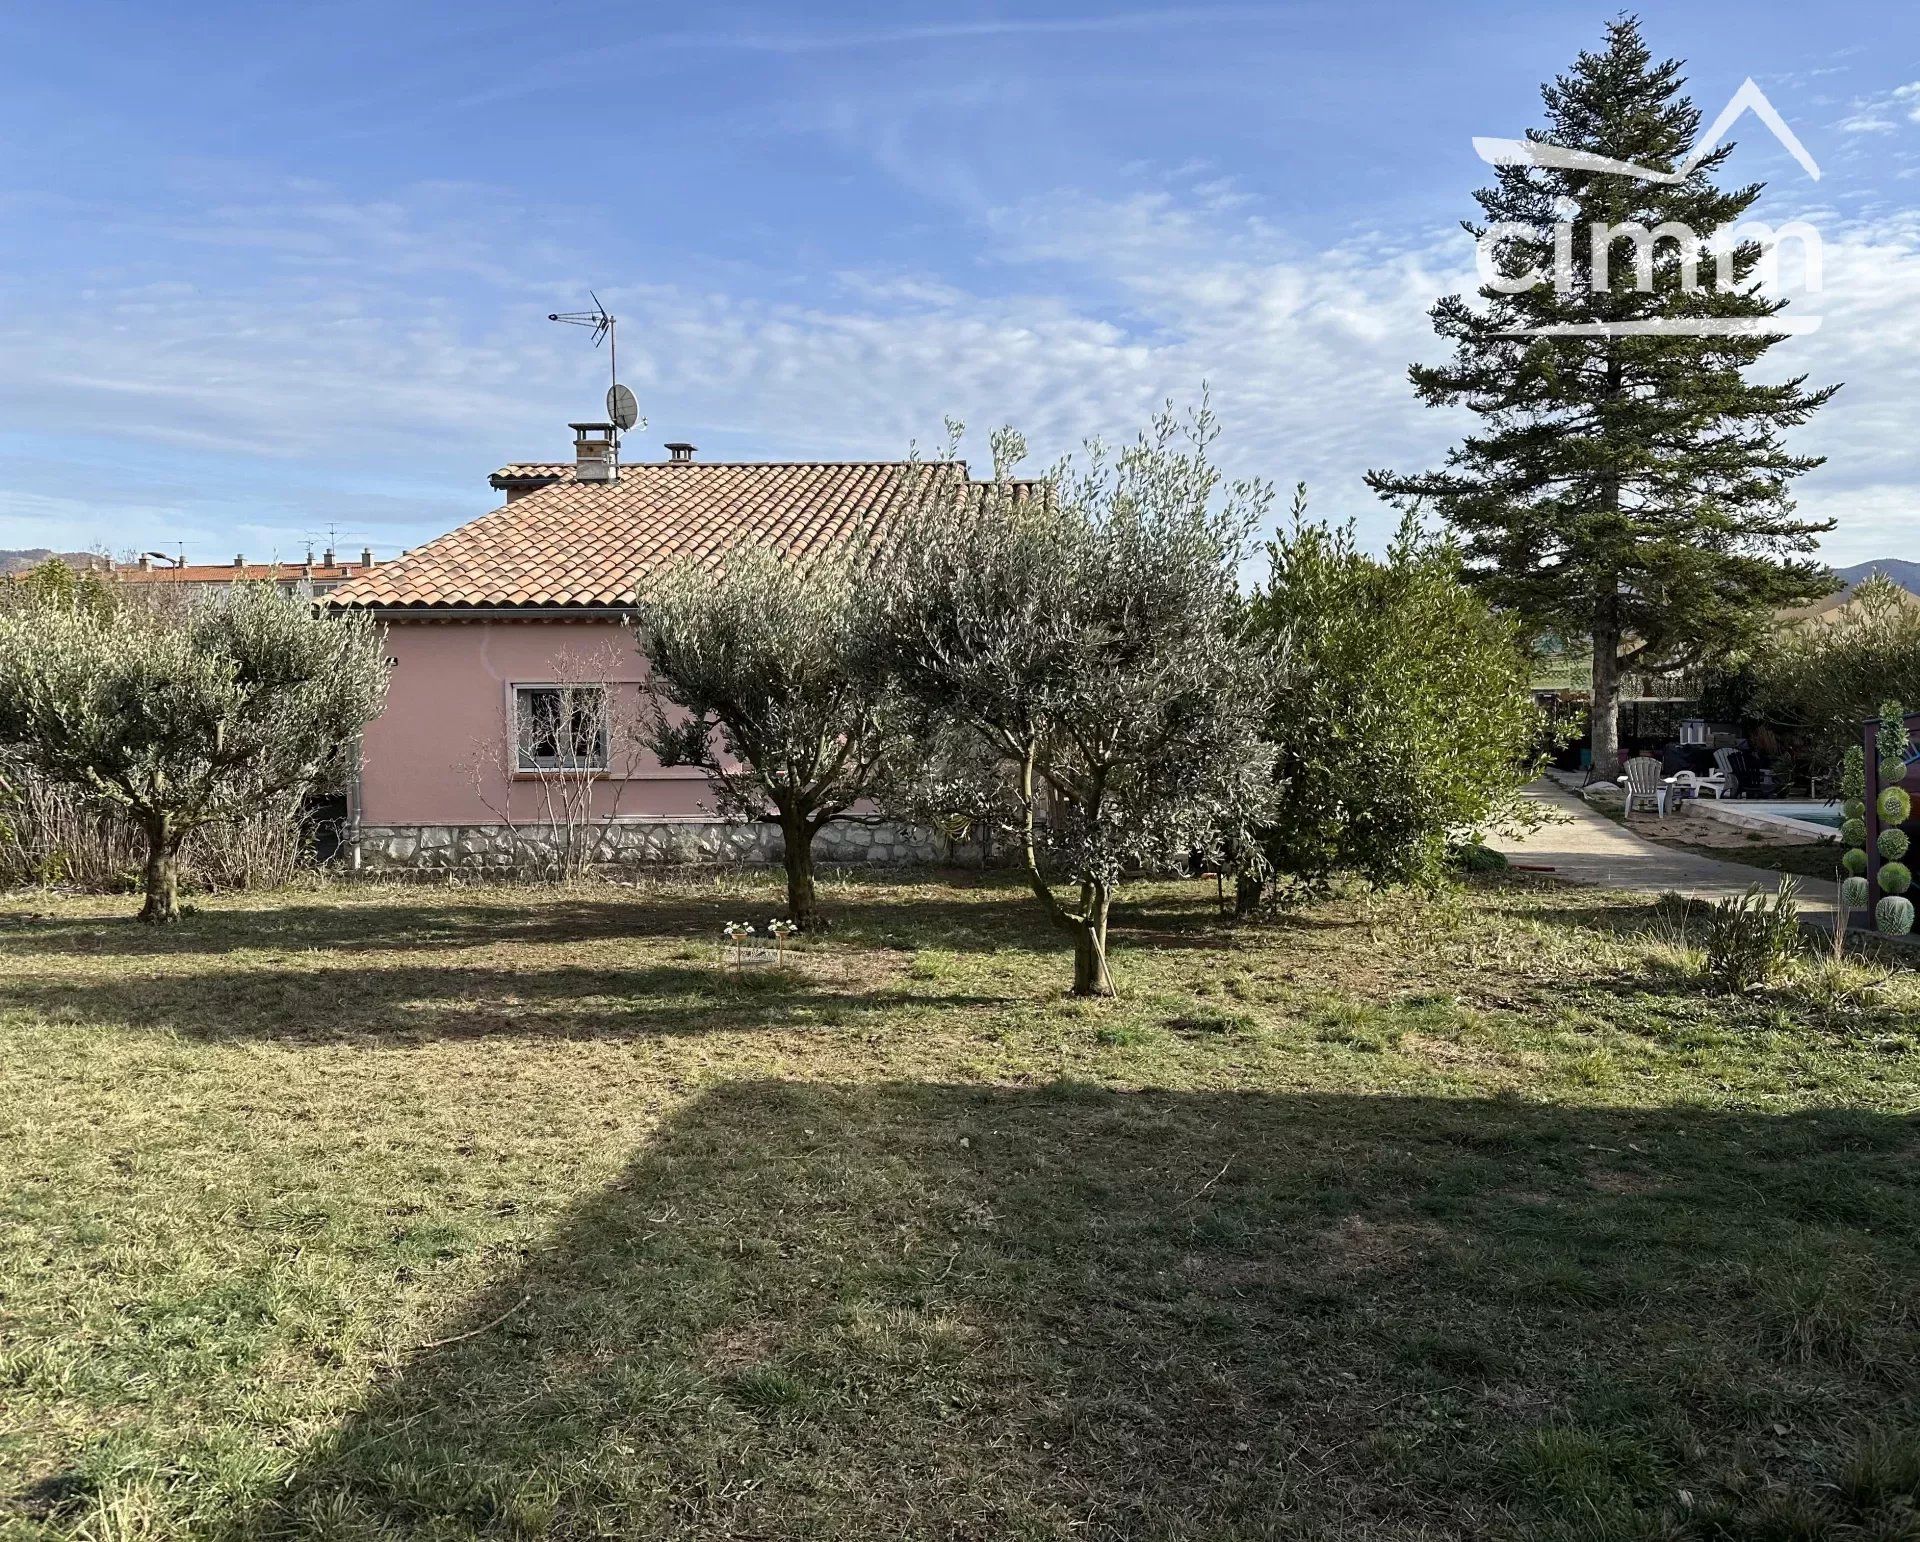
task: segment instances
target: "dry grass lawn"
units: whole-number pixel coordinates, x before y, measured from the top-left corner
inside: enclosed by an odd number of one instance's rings
[[[213,899],[171,931],[133,926],[125,899],[0,898],[0,1537],[627,1538],[1912,1538],[1920,1535],[1920,989],[1911,973],[1809,960],[1763,994],[1714,996],[1679,910],[1496,879],[1428,902],[1356,896],[1271,925],[1223,925],[1209,883],[1137,887],[1116,913],[1118,1004],[1063,1000],[1068,963],[1017,891],[995,882],[833,882],[834,933],[775,970],[717,969],[720,923],[774,914],[771,881],[731,878],[639,889],[352,888]]]

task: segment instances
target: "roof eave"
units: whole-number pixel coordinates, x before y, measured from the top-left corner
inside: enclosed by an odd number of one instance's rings
[[[441,602],[399,602],[359,601],[330,594],[320,601],[330,610],[363,614],[384,620],[439,621],[512,620],[585,620],[630,619],[638,608],[631,604],[553,604],[497,605],[456,604]]]

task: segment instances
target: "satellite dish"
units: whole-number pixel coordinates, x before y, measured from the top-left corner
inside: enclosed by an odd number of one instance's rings
[[[609,390],[606,400],[606,410],[609,421],[622,431],[631,430],[639,420],[638,405],[634,394],[628,387],[616,383]]]

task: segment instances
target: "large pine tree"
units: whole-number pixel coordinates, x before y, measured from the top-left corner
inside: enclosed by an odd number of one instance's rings
[[[1704,241],[1738,222],[1760,196],[1759,183],[1723,192],[1711,179],[1734,146],[1713,147],[1679,182],[1663,183],[1597,169],[1505,164],[1476,198],[1488,224],[1465,226],[1477,239],[1493,228],[1494,272],[1475,306],[1455,294],[1430,312],[1437,333],[1456,346],[1450,363],[1411,368],[1413,386],[1428,405],[1465,405],[1482,419],[1437,472],[1369,472],[1369,485],[1401,504],[1436,508],[1462,536],[1472,571],[1489,596],[1542,630],[1593,641],[1593,761],[1604,770],[1618,761],[1617,716],[1622,669],[1666,670],[1694,664],[1748,640],[1775,606],[1803,603],[1833,587],[1828,570],[1810,555],[1826,523],[1796,519],[1789,484],[1820,460],[1787,452],[1782,431],[1804,422],[1838,387],[1808,390],[1803,376],[1767,385],[1747,375],[1783,334],[1765,325],[1786,303],[1752,287],[1762,247],[1746,241],[1733,253],[1728,287]],[[1610,23],[1603,51],[1581,54],[1570,72],[1542,88],[1548,123],[1528,139],[1672,174],[1688,159],[1702,116],[1685,94],[1679,61],[1653,62],[1633,17]],[[1650,231],[1678,224],[1700,240],[1656,242],[1647,289],[1630,238],[1611,245],[1604,275],[1595,268],[1591,231],[1632,221]],[[1718,335],[1682,335],[1661,328],[1707,317],[1726,329]],[[1554,326],[1583,329],[1544,337],[1515,334]],[[1621,335],[1592,330],[1624,323],[1643,329]],[[1509,292],[1536,271],[1545,281]],[[1698,265],[1690,293],[1685,257]]]

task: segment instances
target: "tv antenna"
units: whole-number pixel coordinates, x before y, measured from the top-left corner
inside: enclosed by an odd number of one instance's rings
[[[549,313],[549,321],[589,328],[596,349],[604,339],[608,346],[609,355],[610,385],[607,400],[608,415],[615,427],[614,440],[616,462],[620,432],[633,427],[638,420],[636,404],[631,391],[620,386],[617,371],[616,318],[608,312],[596,293],[589,290],[593,308],[589,310],[563,313]]]

